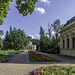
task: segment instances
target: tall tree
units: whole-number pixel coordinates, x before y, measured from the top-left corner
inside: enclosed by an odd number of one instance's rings
[[[3,42],[0,36],[0,51],[3,45]]]
[[[0,50],[3,45],[3,42],[1,38],[1,37],[4,33],[3,30],[0,30]]]
[[[41,37],[40,42],[40,51],[45,52],[46,52],[46,51],[48,48],[48,37],[44,36],[46,37]]]
[[[30,42],[32,39],[32,37],[31,36],[27,36],[27,38]]]
[[[50,25],[53,27],[53,30],[55,33],[56,40],[58,38],[60,29],[62,26],[60,23],[60,19],[56,19],[53,23],[53,24]]]
[[[37,39],[32,39],[31,41],[33,45],[38,45],[36,44],[40,41]]]
[[[40,38],[41,38],[45,36],[45,32],[43,28],[42,27],[41,25],[40,30]]]
[[[48,29],[49,39],[51,39],[51,36],[52,28],[49,22],[48,24]]]
[[[18,9],[19,13],[21,13],[24,17],[25,15],[26,17],[29,12],[31,15],[34,10],[36,2],[38,2],[38,0],[15,0],[16,2],[16,6],[14,6]],[[10,3],[14,0],[0,0],[0,25],[2,25],[4,21],[4,18],[6,18],[8,10],[9,10],[9,7]]]
[[[0,30],[0,37],[4,34],[3,30]]]
[[[10,27],[10,31],[8,32],[7,30],[6,35],[4,41],[4,47],[7,49],[16,49],[14,50],[18,49],[16,50],[20,49],[23,49],[27,44],[26,34],[25,34],[23,30],[14,28],[13,29]],[[12,30],[12,33],[11,31]]]

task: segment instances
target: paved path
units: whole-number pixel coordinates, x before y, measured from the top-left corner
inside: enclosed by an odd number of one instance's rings
[[[60,65],[70,63],[68,64],[74,65],[75,63],[75,59],[72,59],[65,57],[53,54],[49,54],[38,52],[39,53],[44,54],[51,57],[62,61],[60,63],[56,62],[58,63],[50,62],[29,62],[29,59],[28,52],[26,51],[20,54],[15,55],[12,57],[8,59],[11,60],[7,63],[0,63],[0,75],[31,75],[31,72],[35,70],[37,68],[41,67],[41,66],[45,67],[50,66],[56,64],[60,64]],[[67,62],[68,63],[66,63],[66,62]]]
[[[38,64],[40,65],[36,64],[35,65],[33,64],[16,64],[12,63],[14,64],[10,63],[11,64],[5,63],[1,63],[0,66],[0,75],[31,75],[31,72],[35,70],[37,68],[42,67],[40,66],[45,66],[46,68],[46,65],[42,64]]]
[[[6,63],[18,63],[22,64],[25,63],[23,64],[29,63],[29,56],[27,51],[24,52],[20,54],[17,54],[10,58],[8,58],[9,62]]]
[[[12,63],[25,64],[47,64],[60,63],[66,63],[75,64],[75,59],[73,58],[66,57],[57,55],[58,54],[49,54],[40,52],[36,52],[42,54],[43,54],[56,59],[62,61],[60,62],[30,62],[29,59],[28,51],[26,51],[20,54],[14,55],[13,57],[9,58],[9,62],[7,63]]]
[[[75,64],[75,58],[65,57],[66,56],[61,56],[57,54],[48,54],[40,52],[37,53],[43,54],[56,59],[62,61],[59,63],[64,63]]]

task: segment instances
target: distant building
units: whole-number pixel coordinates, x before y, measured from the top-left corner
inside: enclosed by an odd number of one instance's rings
[[[74,17],[68,21],[67,22],[61,30],[60,33],[60,54],[68,55],[71,56],[75,56],[75,17]]]
[[[26,48],[27,50],[31,50],[36,51],[36,45],[33,45],[31,41],[29,41],[29,43],[27,47]]]

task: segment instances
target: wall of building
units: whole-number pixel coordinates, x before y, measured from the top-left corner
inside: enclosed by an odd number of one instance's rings
[[[36,51],[36,45],[29,45],[25,48],[28,50],[32,50]]]
[[[63,28],[60,32],[60,54],[72,56],[75,56],[75,48],[73,48],[73,42],[72,38],[74,37],[75,39],[75,21],[71,23]],[[67,43],[68,45],[67,40],[68,38],[69,40],[69,48],[67,48]],[[63,40],[65,40],[64,43],[65,47],[63,47]],[[75,41],[74,40],[74,42],[75,42]]]

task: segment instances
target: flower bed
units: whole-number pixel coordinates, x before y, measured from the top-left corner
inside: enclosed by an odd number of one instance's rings
[[[40,72],[38,72],[46,67],[41,67],[39,68],[34,70],[34,75],[40,75]]]
[[[29,58],[31,62],[58,62],[60,61],[55,59],[42,54],[38,54],[34,51],[29,51]]]
[[[38,60],[48,60],[46,61],[53,60],[49,57],[41,54],[36,54],[36,52],[32,51],[30,51],[34,58]]]
[[[29,53],[30,51],[33,55],[37,52],[34,51],[31,51],[30,49]]]
[[[34,71],[34,75],[75,75],[75,66],[64,66],[60,65],[62,66],[55,66],[45,67],[47,68],[43,67],[39,68],[35,70]]]
[[[40,55],[42,54],[38,55],[34,55],[34,57],[38,60],[48,60],[46,61],[52,60],[52,59],[44,55]]]
[[[7,62],[10,60],[0,60],[0,63]]]

